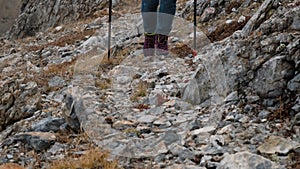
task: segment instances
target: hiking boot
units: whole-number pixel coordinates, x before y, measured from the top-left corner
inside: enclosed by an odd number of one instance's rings
[[[144,56],[152,56],[154,55],[155,43],[155,35],[154,33],[150,34],[152,33],[146,33],[144,34],[145,36],[143,50]]]
[[[157,34],[155,37],[155,43],[157,48],[156,53],[158,55],[167,55],[169,54],[168,47],[168,37],[167,35]]]

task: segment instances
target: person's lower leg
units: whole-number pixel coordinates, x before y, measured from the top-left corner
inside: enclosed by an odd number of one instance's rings
[[[145,38],[144,41],[143,51],[145,56],[149,56],[154,55],[155,49],[155,34],[157,23],[157,9],[159,4],[159,0],[143,0],[142,3],[142,7],[141,9],[143,21],[144,31]]]
[[[168,37],[170,32],[172,28],[173,21],[176,10],[176,0],[160,0],[160,6],[158,16],[158,22],[156,30],[156,44],[158,51],[157,49],[157,54],[161,54],[166,55],[168,54]]]

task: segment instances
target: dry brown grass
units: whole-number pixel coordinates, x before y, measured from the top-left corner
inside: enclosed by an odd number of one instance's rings
[[[69,44],[75,44],[76,41],[81,40],[85,38],[87,37],[85,36],[90,36],[94,34],[95,34],[96,30],[92,29],[88,30],[79,30],[69,34],[64,35],[57,39],[53,42],[50,42],[46,44],[43,44],[35,46],[31,46],[29,47],[29,51],[35,51],[43,49],[49,46],[58,46],[63,47]]]
[[[92,149],[88,151],[85,154],[78,158],[70,157],[60,160],[54,161],[50,167],[50,169],[77,169],[81,168],[88,169],[94,169],[98,168],[105,169],[115,169],[119,168],[118,165],[117,161],[113,160],[113,161],[108,160],[109,156],[110,155],[106,152],[99,149]]]
[[[73,75],[73,71],[75,63],[76,63],[76,59],[75,59],[70,62],[65,62],[60,64],[52,65],[48,66],[48,69],[43,71],[43,76],[51,76],[55,75],[60,76],[71,76]]]
[[[130,98],[131,101],[138,102],[140,99],[140,97],[145,97],[147,94],[148,84],[145,82],[140,82],[137,87],[135,92],[134,92]]]
[[[25,169],[25,168],[17,164],[11,163],[7,163],[7,164],[2,165],[1,164],[0,169]]]
[[[97,79],[95,83],[96,87],[101,90],[105,89],[109,89],[107,88],[111,87],[112,83],[111,79]]]
[[[68,156],[63,159],[58,160],[54,161],[51,162],[49,169],[99,169],[97,168],[106,169],[115,169],[119,168],[117,160],[110,160],[109,157],[109,153],[95,146],[95,145],[90,139],[87,133],[83,132],[80,132],[75,138],[71,137],[70,138],[68,134],[61,133],[57,138],[59,142],[61,142],[72,145],[74,146],[72,150],[68,151],[69,156]],[[75,154],[75,152],[82,152],[80,151],[86,152],[82,155]]]
[[[276,110],[274,110],[269,118],[270,121],[277,120],[275,119],[280,119],[284,121],[290,118],[289,112],[290,114],[289,110],[291,110],[292,105],[288,104],[287,105],[284,101],[284,97],[283,99],[281,96],[278,99],[278,103],[279,105]]]

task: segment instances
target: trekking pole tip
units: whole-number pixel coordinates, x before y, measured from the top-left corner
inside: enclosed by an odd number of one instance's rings
[[[195,50],[193,50],[193,55],[194,57],[197,56],[197,51]]]

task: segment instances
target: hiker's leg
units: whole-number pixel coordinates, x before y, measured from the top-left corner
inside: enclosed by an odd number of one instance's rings
[[[158,18],[158,23],[156,31],[159,34],[165,35],[169,35],[170,32],[172,28],[173,19],[176,11],[176,0],[160,0],[160,4]]]
[[[141,7],[142,13],[143,23],[145,35],[143,50],[144,56],[153,56],[155,51],[155,34],[157,22],[157,11],[159,3],[159,0],[143,0],[142,3],[142,9]]]
[[[173,21],[176,10],[176,0],[160,0],[160,6],[158,16],[158,23],[156,31],[156,43],[155,41],[158,50],[156,50],[156,54],[161,55],[168,55],[168,36],[172,28]]]
[[[141,9],[143,21],[143,24],[145,33],[155,33],[156,29],[157,21],[157,11],[159,3],[159,0],[142,0],[142,5]]]

